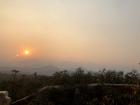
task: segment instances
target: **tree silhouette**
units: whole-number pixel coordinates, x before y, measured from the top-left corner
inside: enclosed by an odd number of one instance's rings
[[[13,80],[16,80],[17,74],[18,72],[19,74],[19,71],[15,69],[11,70],[13,74]]]

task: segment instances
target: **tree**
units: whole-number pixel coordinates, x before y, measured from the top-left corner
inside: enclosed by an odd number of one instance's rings
[[[139,79],[139,74],[136,70],[132,70],[134,71],[128,72],[125,76],[125,78],[126,82],[130,83],[137,84]]]
[[[15,69],[13,71],[12,69],[13,76],[13,80],[16,80],[17,74],[18,72],[19,74],[19,71]]]

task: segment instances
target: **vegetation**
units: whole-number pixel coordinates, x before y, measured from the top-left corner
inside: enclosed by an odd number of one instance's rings
[[[32,75],[28,75],[22,74],[17,70],[13,70],[12,69],[11,74],[6,74],[0,73],[0,90],[8,90],[9,94],[12,99],[12,101],[15,101],[26,96],[31,94],[35,92],[39,89],[47,85],[50,86],[59,85],[62,87],[60,88],[51,88],[46,90],[35,98],[29,105],[140,105],[140,91],[139,87],[123,86],[116,87],[112,85],[113,86],[108,86],[104,85],[105,83],[116,84],[135,84],[136,86],[140,84],[140,75],[136,70],[130,71],[132,72],[124,73],[123,71],[119,71],[109,70],[104,69],[98,72],[85,72],[82,68],[78,68],[73,72],[69,72],[66,70],[59,72],[54,73],[52,76],[46,76],[38,75],[36,72]],[[94,86],[90,86],[87,84],[95,84],[93,83],[99,84],[101,85]]]

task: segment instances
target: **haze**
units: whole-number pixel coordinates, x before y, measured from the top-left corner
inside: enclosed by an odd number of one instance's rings
[[[140,0],[0,0],[0,61],[0,65],[18,65],[23,63],[28,64],[47,64],[51,62],[64,63],[68,62],[82,64],[80,65],[88,64],[97,66],[102,65],[105,67],[114,67],[118,68],[122,66],[128,68],[139,68],[138,63],[140,60]],[[18,57],[16,56],[20,49],[25,48],[32,49],[32,56],[28,57]]]

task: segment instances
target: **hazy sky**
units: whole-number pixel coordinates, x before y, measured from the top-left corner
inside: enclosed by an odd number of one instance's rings
[[[60,62],[77,62],[83,64],[89,63],[95,65],[104,65],[108,66],[113,65],[123,65],[126,67],[135,68],[140,60],[140,0],[0,0],[0,65],[9,64],[18,64],[18,62],[22,61],[30,63],[37,62],[44,62],[46,63],[51,61]],[[27,48],[32,50],[32,54],[29,58],[15,56],[19,53],[19,49]]]

